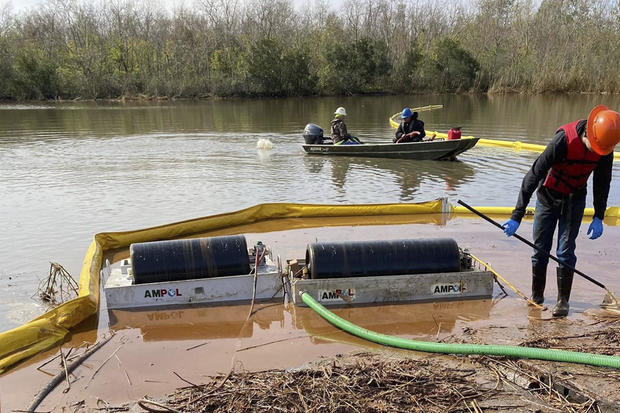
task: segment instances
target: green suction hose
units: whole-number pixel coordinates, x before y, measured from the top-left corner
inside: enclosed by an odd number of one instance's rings
[[[300,297],[308,306],[333,325],[353,335],[380,344],[393,347],[418,351],[449,354],[460,354],[467,355],[471,354],[482,355],[506,356],[514,358],[524,358],[565,362],[615,368],[620,369],[620,357],[568,351],[504,345],[488,345],[441,343],[418,341],[391,336],[367,330],[339,317],[328,310],[314,299],[309,293],[303,292]]]

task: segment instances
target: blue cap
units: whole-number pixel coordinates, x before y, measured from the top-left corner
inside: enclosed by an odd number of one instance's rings
[[[401,118],[404,119],[413,116],[413,114],[410,108],[406,108],[402,110]]]

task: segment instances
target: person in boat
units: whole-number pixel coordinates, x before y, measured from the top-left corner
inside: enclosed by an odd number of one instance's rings
[[[419,142],[425,138],[424,122],[418,119],[418,112],[412,112],[410,108],[404,108],[401,114],[401,119],[403,119],[398,128],[395,134],[394,143]]]
[[[593,194],[594,216],[586,234],[593,240],[601,236],[603,232],[603,222],[612,175],[614,146],[620,141],[620,114],[602,105],[597,105],[589,114],[587,120],[579,120],[559,127],[551,141],[534,163],[523,179],[517,203],[510,219],[503,226],[506,236],[513,236],[517,230],[533,193],[537,188],[537,199],[534,216],[533,235],[535,246],[546,252],[550,251],[556,226],[558,226],[558,234],[557,257],[564,263],[574,268],[576,263],[575,244],[584,212],[588,177],[593,173]],[[558,291],[557,302],[551,314],[556,317],[565,317],[569,310],[569,301],[573,279],[573,270],[560,264],[556,270]],[[532,300],[539,304],[543,304],[548,260],[548,256],[535,249],[531,259],[532,263]]]
[[[361,144],[361,142],[355,137],[351,135],[347,132],[347,128],[344,122],[347,115],[344,107],[338,107],[334,114],[334,118],[331,123],[331,137],[335,145],[346,144]]]

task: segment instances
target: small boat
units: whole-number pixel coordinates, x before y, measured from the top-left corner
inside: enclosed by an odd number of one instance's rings
[[[320,144],[303,145],[304,150],[309,154],[316,155],[347,156],[369,157],[382,158],[393,158],[419,160],[438,160],[451,159],[475,146],[479,138],[472,139],[450,140],[438,140],[422,142],[404,143],[396,144],[392,143],[346,145]]]
[[[474,147],[480,138],[452,140],[437,139],[429,141],[402,143],[374,143],[339,145],[324,142],[328,138],[322,137],[322,130],[314,124],[309,124],[304,131],[304,137],[306,144],[302,145],[306,153],[314,155],[347,156],[382,158],[390,158],[420,160],[436,160],[453,159],[458,155]],[[314,134],[320,132],[320,136]]]

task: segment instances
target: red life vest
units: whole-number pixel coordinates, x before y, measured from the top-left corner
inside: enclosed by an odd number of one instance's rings
[[[461,139],[461,131],[453,128],[453,129],[450,130],[448,134],[448,140],[456,140]]]
[[[565,194],[569,194],[586,186],[589,176],[596,167],[601,156],[591,151],[589,151],[579,136],[577,130],[577,125],[579,121],[576,121],[560,127],[557,131],[564,130],[566,137],[568,150],[565,160],[554,164],[548,173],[543,185],[558,192]]]

